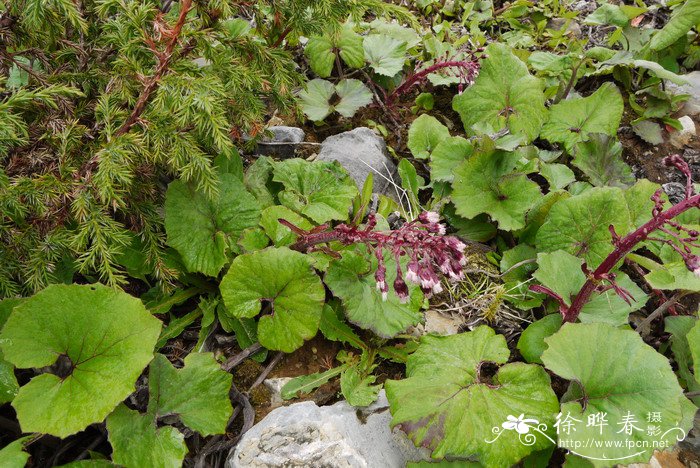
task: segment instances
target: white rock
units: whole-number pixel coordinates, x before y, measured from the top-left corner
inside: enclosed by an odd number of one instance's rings
[[[408,438],[397,429],[393,433],[389,427],[391,418],[385,394],[381,391],[377,402],[369,407],[360,409],[352,407],[343,401],[330,406],[319,407],[313,402],[303,402],[275,409],[245,434],[226,464],[228,468],[322,467],[335,468],[345,467],[352,468],[404,468],[407,462],[428,459],[427,451],[416,448]]]
[[[465,323],[464,316],[457,314],[451,314],[443,313],[433,310],[427,310],[425,313],[424,333],[432,333],[440,335],[453,335],[459,333],[460,327]]]
[[[670,141],[672,145],[678,148],[681,148],[688,144],[692,138],[696,135],[696,128],[695,123],[691,117],[686,115],[678,119],[682,126],[682,129],[672,132],[670,136]]]
[[[686,114],[692,116],[700,114],[700,71],[694,71],[682,76],[689,82],[683,85],[678,85],[668,80],[665,80],[665,88],[673,94],[687,94],[691,96],[689,98],[685,103],[682,110]]]
[[[264,380],[264,385],[269,389],[271,393],[271,397],[270,404],[274,406],[280,404],[284,401],[281,396],[281,390],[284,385],[292,379],[291,377],[282,377],[278,378],[272,378]]]
[[[389,157],[386,148],[385,140],[366,127],[360,127],[347,132],[329,137],[323,142],[317,159],[324,161],[337,161],[348,171],[360,190],[361,189],[369,173],[373,172],[374,188],[374,193],[381,194],[396,198],[395,189],[389,180],[393,180],[396,184],[400,185],[400,179],[395,165]]]

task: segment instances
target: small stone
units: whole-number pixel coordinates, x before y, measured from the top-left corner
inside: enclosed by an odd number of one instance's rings
[[[682,111],[688,115],[693,116],[700,114],[700,71],[694,71],[684,75],[680,75],[688,81],[688,84],[678,85],[668,80],[665,80],[665,89],[673,94],[687,94],[691,96],[688,99],[684,104]]]
[[[406,466],[408,461],[426,460],[430,457],[426,449],[418,449],[400,430],[390,430],[391,417],[385,393],[381,391],[377,402],[365,408],[356,408],[343,401],[330,406],[320,407],[310,401],[295,404],[275,409],[245,434],[226,464],[227,468],[328,467],[398,468]]]
[[[661,185],[664,191],[672,204],[676,204],[680,202],[685,199],[685,184],[678,182],[671,182]]]
[[[282,377],[278,378],[271,378],[264,380],[264,384],[269,390],[271,395],[270,402],[271,406],[275,406],[283,403],[284,401],[281,396],[281,391],[282,387],[292,379],[291,377]]]
[[[425,317],[424,332],[441,335],[453,335],[459,333],[461,327],[464,325],[465,321],[463,316],[459,314],[449,314],[440,312],[433,310],[429,310],[425,312]]]
[[[397,199],[396,190],[391,180],[400,185],[400,179],[395,165],[388,155],[385,141],[370,129],[365,127],[360,127],[347,132],[329,137],[323,142],[317,160],[326,161],[338,161],[349,173],[357,185],[361,190],[369,172],[373,173],[374,186],[373,193],[385,195]]]
[[[681,148],[688,144],[692,138],[696,135],[696,128],[695,123],[691,117],[686,115],[687,116],[680,117],[678,120],[683,127],[679,130],[672,132],[670,136],[670,140],[671,144],[677,148]]]
[[[563,18],[552,18],[547,22],[546,28],[558,31],[564,28],[564,27],[569,20],[569,24],[565,32],[571,33],[575,37],[581,37],[582,33],[581,27],[576,21]]]
[[[274,156],[282,158],[289,158],[294,157],[297,146],[304,141],[305,133],[303,129],[297,127],[281,126],[272,126],[267,128],[267,131],[272,133],[272,137],[264,137],[257,143],[256,153],[260,155],[265,155]]]

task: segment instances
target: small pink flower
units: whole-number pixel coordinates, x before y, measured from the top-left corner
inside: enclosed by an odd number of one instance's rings
[[[408,288],[406,284],[403,279],[399,275],[394,282],[393,286],[396,293],[401,303],[406,303],[409,298],[409,293]]]
[[[425,223],[433,224],[438,223],[440,218],[438,213],[430,211],[424,211],[418,216],[419,220]]]
[[[694,255],[689,255],[685,260],[686,265],[688,269],[696,276],[700,278],[700,256]]]
[[[417,261],[413,260],[407,265],[406,280],[418,284],[420,283],[420,279],[418,273],[419,269],[419,265]]]

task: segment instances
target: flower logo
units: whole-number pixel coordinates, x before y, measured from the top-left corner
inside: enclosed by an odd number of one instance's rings
[[[510,415],[507,416],[507,421],[502,423],[503,429],[510,430],[516,430],[520,434],[527,434],[531,428],[530,424],[538,425],[539,421],[534,419],[525,419],[523,413],[517,417]]]

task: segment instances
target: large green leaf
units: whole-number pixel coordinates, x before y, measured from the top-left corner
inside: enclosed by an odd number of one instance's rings
[[[313,71],[319,76],[323,78],[330,76],[336,57],[336,50],[347,65],[353,68],[361,68],[364,64],[364,50],[362,46],[363,38],[355,32],[352,24],[348,23],[343,26],[337,33],[331,36],[314,36],[310,38],[304,50]]]
[[[349,213],[349,209],[353,199],[358,193],[357,187],[343,167],[337,162],[314,161],[310,162],[300,159],[291,159],[275,163],[274,174],[274,180],[283,184],[285,189],[279,193],[279,199],[283,205],[310,218],[318,224],[333,220],[347,220]]]
[[[0,335],[0,346],[7,360],[19,368],[39,368],[56,363],[66,365],[68,376],[63,372],[41,374],[22,387],[12,403],[24,432],[41,432],[63,437],[73,434],[96,422],[100,422],[125,398],[133,391],[136,380],[153,356],[153,350],[161,329],[161,322],[150,314],[139,300],[123,292],[97,284],[93,285],[52,285],[28,299],[14,309]]]
[[[0,349],[0,405],[11,401],[15,397],[19,390],[19,384],[14,373],[14,366],[9,362],[4,359],[2,351]],[[23,299],[5,299],[0,302],[0,330],[2,330],[14,307],[22,303]]]
[[[432,180],[439,181],[452,182],[454,178],[453,171],[463,162],[470,157],[474,151],[473,145],[467,140],[461,137],[450,137],[440,142],[435,148],[430,156],[430,173]]]
[[[385,34],[372,34],[364,38],[363,46],[366,60],[375,72],[381,75],[392,77],[401,71],[404,65],[406,50],[406,43]]]
[[[487,49],[488,58],[483,62],[479,75],[474,84],[453,100],[453,108],[459,113],[467,131],[474,127],[481,131],[491,133],[506,128],[513,134],[525,136],[529,142],[538,136],[543,123],[547,120],[547,111],[544,105],[543,82],[529,74],[526,64],[516,57],[508,46],[501,44],[492,44]]]
[[[700,365],[694,365],[694,361],[700,364],[697,360],[700,356],[700,326],[697,326],[700,322],[696,317],[688,316],[670,316],[665,318],[664,323],[665,326],[664,331],[671,334],[670,342],[674,360],[677,366],[677,373],[680,383],[687,391],[694,392],[700,390],[700,380],[696,375],[698,370],[700,370]],[[697,397],[695,401],[700,401]]]
[[[149,374],[149,413],[158,417],[170,414],[177,414],[185,425],[203,436],[225,433],[227,424],[233,410],[228,395],[233,377],[230,373],[223,371],[211,353],[193,353],[187,355],[184,360],[184,368],[176,369],[164,355],[158,353],[150,365]]]
[[[407,146],[415,158],[427,159],[435,148],[443,141],[449,138],[450,134],[448,128],[435,118],[424,113],[411,123],[408,133],[408,139]]]
[[[407,378],[399,381],[389,380],[385,385],[393,419],[392,423],[406,432],[416,445],[430,449],[434,458],[449,456],[458,458],[475,457],[486,467],[509,467],[530,453],[544,449],[552,443],[546,438],[552,435],[551,425],[558,410],[558,400],[551,387],[549,377],[541,366],[521,363],[513,363],[502,366],[494,376],[486,375],[482,366],[486,362],[502,365],[507,362],[510,354],[505,339],[486,326],[481,326],[470,332],[444,337],[424,336],[418,349],[407,359]],[[523,434],[502,428],[504,423],[521,414],[537,420],[527,439],[534,437],[531,444],[524,444],[519,439]],[[536,431],[537,423],[550,425],[547,436]]]
[[[616,283],[628,292],[632,297],[630,305],[626,302],[612,290],[602,292],[594,292],[588,303],[583,306],[579,316],[580,322],[602,322],[614,325],[622,325],[628,323],[628,315],[644,306],[648,297],[626,274],[617,272]],[[571,305],[573,299],[585,282],[586,278],[581,268],[583,260],[566,252],[560,250],[550,253],[540,252],[537,257],[539,267],[533,276],[542,284],[561,296],[567,305]]]
[[[231,267],[220,284],[221,293],[228,313],[237,318],[254,317],[260,313],[262,301],[270,304],[270,314],[260,317],[258,327],[258,339],[263,346],[269,349],[291,352],[302,346],[304,341],[314,337],[318,329],[325,296],[325,292],[320,279],[313,271],[308,256],[284,247],[279,248],[268,248],[264,250],[239,256],[232,263]]]
[[[422,293],[416,285],[409,283],[410,300],[406,303],[402,303],[391,287],[396,277],[396,267],[391,255],[385,253],[386,275],[386,282],[389,287],[387,299],[383,300],[381,292],[377,290],[374,275],[377,265],[375,255],[358,253],[359,248],[357,252],[349,250],[344,251],[341,258],[331,263],[324,279],[333,294],[341,299],[348,320],[360,327],[371,330],[380,336],[390,338],[419,322],[422,316],[419,309],[422,301]]]
[[[258,225],[260,214],[260,207],[254,196],[247,192],[244,185],[234,174],[222,174],[219,186],[219,193],[212,199],[194,189],[194,185],[175,180],[168,187],[165,205],[165,224],[168,244],[179,252],[187,269],[192,272],[199,272],[216,277],[228,260],[227,252],[237,241],[244,229]]]
[[[184,440],[184,435],[172,426],[157,428],[155,418],[149,414],[142,415],[122,404],[117,407],[107,420],[108,439],[113,448],[112,459],[116,463],[127,468],[158,467],[180,467],[188,450]]]
[[[700,0],[687,0],[682,6],[674,12],[671,18],[665,26],[653,36],[650,45],[652,49],[657,50],[663,49],[673,44],[683,36],[689,32],[696,24],[700,23]]]
[[[600,133],[612,136],[616,136],[624,108],[622,97],[616,86],[607,81],[588,97],[565,100],[551,107],[549,120],[542,129],[541,137],[555,143],[562,143],[570,153],[577,143],[588,140],[591,133]]]
[[[559,445],[573,448],[576,441],[580,444],[574,452],[590,459],[597,466],[608,466],[618,463],[646,462],[654,450],[653,441],[666,441],[670,446],[683,438],[691,426],[695,407],[686,399],[667,359],[645,343],[637,333],[598,323],[594,324],[565,324],[561,330],[546,340],[548,347],[542,355],[542,360],[547,368],[563,378],[572,381],[569,390],[563,397],[561,408],[562,421],[568,417],[576,419],[569,421],[573,430],[565,431],[566,425],[559,425]],[[606,424],[588,424],[597,414],[604,414]],[[610,441],[609,445],[597,447],[589,440]],[[659,428],[658,434],[652,436],[648,431],[649,424]],[[658,415],[658,420],[650,420],[651,414]],[[628,440],[632,445],[625,445]]]
[[[537,246],[540,251],[549,252],[563,250],[584,259],[591,270],[596,268],[613,249],[610,232],[608,228],[611,224],[621,236],[630,230],[629,213],[622,189],[607,187],[598,187],[590,189],[579,195],[561,200],[552,207],[545,222],[537,232]]]
[[[1,449],[0,450],[0,466],[7,468],[24,468],[31,455],[24,450],[25,443],[32,437],[30,436],[26,436],[20,439],[12,441]]]
[[[625,187],[635,183],[635,178],[631,169],[622,159],[622,145],[614,138],[604,134],[595,133],[590,135],[588,141],[578,143],[575,147],[573,164],[586,174],[590,182],[595,186],[614,186]]]
[[[525,214],[537,201],[542,195],[537,184],[528,179],[526,175],[515,171],[516,166],[521,156],[517,153],[501,151],[491,153],[483,152],[474,155],[454,170],[453,193],[452,198],[458,215],[471,219],[481,213],[485,213],[498,223],[500,229],[507,230],[519,229],[525,226]]]
[[[695,324],[692,329],[688,332],[687,339],[689,344],[690,352],[693,360],[693,364],[694,374],[697,382],[700,383],[700,320],[696,320]]]
[[[320,121],[330,114],[335,111],[348,118],[353,116],[357,110],[371,102],[373,98],[371,91],[360,81],[355,79],[343,79],[336,85],[321,79],[315,79],[308,82],[306,88],[299,93],[303,111],[310,120]]]

